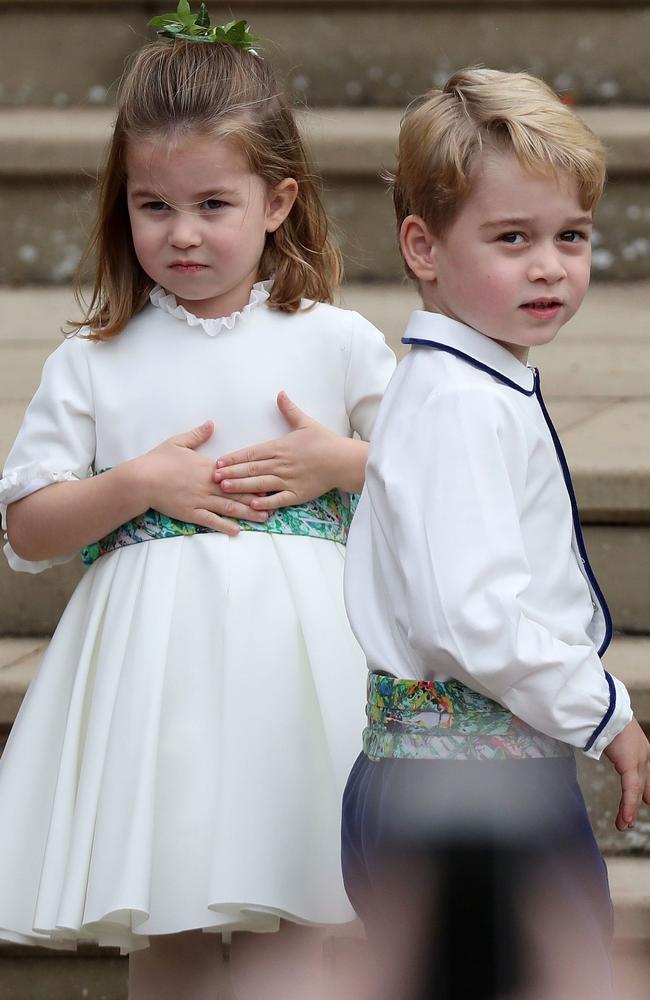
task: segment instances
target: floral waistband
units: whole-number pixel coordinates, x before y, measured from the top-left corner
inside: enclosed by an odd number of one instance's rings
[[[278,509],[263,523],[241,520],[236,520],[242,530],[287,535],[299,535],[319,538],[346,544],[350,524],[359,497],[334,489],[315,499],[302,504]],[[84,548],[81,553],[84,564],[90,565],[103,555],[122,547],[146,541],[208,533],[214,533],[211,529],[167,516],[153,509],[149,510],[122,525],[98,541]]]
[[[367,724],[363,736],[363,750],[369,758],[459,759],[457,760],[556,757],[567,757],[573,754],[573,748],[533,729],[501,705],[456,681],[432,682],[406,680],[371,672],[368,679]]]

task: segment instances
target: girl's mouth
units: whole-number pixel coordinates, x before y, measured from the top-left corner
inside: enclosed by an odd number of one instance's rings
[[[170,268],[178,273],[187,274],[199,273],[207,267],[207,265],[194,262],[175,262],[170,265]]]

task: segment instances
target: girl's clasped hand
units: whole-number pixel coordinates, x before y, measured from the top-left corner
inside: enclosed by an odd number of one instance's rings
[[[292,431],[288,435],[236,451],[219,459],[212,477],[227,495],[241,499],[243,495],[254,511],[271,511],[284,506],[299,504],[323,494],[336,486],[350,492],[356,492],[363,487],[363,473],[368,446],[365,441],[342,438],[306,414],[282,391],[277,397],[277,405]]]
[[[239,527],[232,519],[241,519],[264,523],[269,516],[264,511],[252,509],[251,502],[258,499],[255,494],[241,491],[225,494],[211,478],[214,462],[195,451],[210,439],[215,429],[212,421],[207,421],[196,428],[168,439],[139,459],[134,460],[139,466],[148,491],[149,507],[171,517],[233,536],[239,533]]]

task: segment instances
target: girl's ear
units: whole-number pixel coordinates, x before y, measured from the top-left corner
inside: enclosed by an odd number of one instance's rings
[[[276,231],[289,214],[298,194],[298,184],[294,178],[286,178],[269,191],[266,215],[266,231],[270,233]]]
[[[436,281],[436,255],[437,241],[426,222],[420,217],[416,215],[409,215],[404,220],[400,229],[400,245],[405,262],[416,277],[421,281]]]

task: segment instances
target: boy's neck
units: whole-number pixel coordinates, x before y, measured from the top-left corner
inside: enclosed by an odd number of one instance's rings
[[[455,316],[443,309],[437,301],[425,282],[420,282],[420,294],[425,312],[434,313],[438,316],[445,316],[457,323],[462,323],[466,326],[499,345],[524,365],[528,364],[529,347],[521,344],[512,344],[497,337],[493,337],[467,322],[460,316]]]
[[[504,342],[495,337],[491,337],[475,327],[469,327],[483,336],[493,340],[505,349],[524,365],[528,364],[529,348],[525,346]],[[442,310],[437,304],[433,302],[422,291],[422,296],[424,311],[443,316],[451,320],[468,325],[459,317],[450,315]]]

